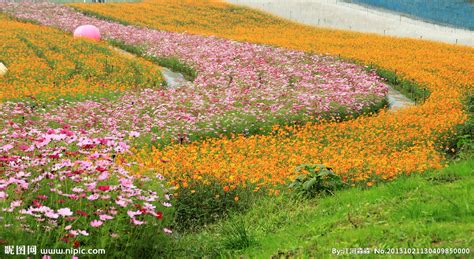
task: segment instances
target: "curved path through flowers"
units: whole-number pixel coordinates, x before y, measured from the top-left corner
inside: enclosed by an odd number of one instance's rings
[[[389,90],[387,96],[389,104],[389,109],[396,110],[410,106],[415,105],[415,103],[411,100],[398,91],[389,86],[387,86]],[[169,88],[176,88],[184,86],[192,82],[187,81],[182,74],[178,72],[174,72],[167,68],[163,67],[161,71],[165,80],[167,83]],[[134,55],[123,50],[115,48],[112,48],[127,57],[135,57]]]

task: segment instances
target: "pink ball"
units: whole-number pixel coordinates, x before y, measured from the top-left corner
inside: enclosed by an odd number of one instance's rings
[[[98,41],[100,41],[101,37],[100,32],[98,28],[92,25],[82,25],[75,29],[74,33],[74,37],[82,37]]]

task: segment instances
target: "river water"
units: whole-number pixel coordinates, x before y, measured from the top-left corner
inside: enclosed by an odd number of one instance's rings
[[[430,22],[473,30],[474,30],[474,0],[344,0],[347,2],[366,5],[393,11],[411,16]]]

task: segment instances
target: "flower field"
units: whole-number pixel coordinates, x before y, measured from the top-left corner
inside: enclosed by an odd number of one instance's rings
[[[139,164],[140,171],[159,170],[176,186],[186,187],[191,179],[215,178],[233,187],[240,184],[252,183],[258,186],[276,186],[290,180],[297,164],[316,162],[332,165],[338,174],[353,181],[375,181],[440,167],[443,160],[438,140],[464,121],[466,116],[462,110],[461,95],[472,88],[473,71],[469,61],[474,54],[471,49],[413,40],[396,40],[391,38],[308,28],[271,17],[262,16],[261,26],[250,26],[247,32],[237,29],[235,24],[214,28],[212,33],[225,37],[295,48],[310,51],[326,52],[391,69],[428,87],[431,92],[430,98],[422,105],[394,113],[382,112],[374,117],[362,117],[353,121],[320,123],[294,127],[272,127],[274,134],[217,139],[183,145],[171,145],[151,151],[145,148],[126,158]],[[375,101],[356,97],[367,96],[368,90],[375,96],[383,97],[386,90],[373,74],[362,73],[362,68],[329,57],[306,54],[302,52],[185,34],[143,29],[85,16],[65,7],[47,4],[29,5],[5,4],[1,7],[21,18],[35,20],[43,24],[70,31],[80,24],[89,23],[99,26],[107,37],[143,47],[149,55],[177,57],[197,69],[198,75],[193,84],[179,90],[155,91],[145,90],[137,94],[126,95],[116,102],[99,103],[93,102],[76,103],[40,115],[42,119],[51,118],[56,122],[67,116],[71,124],[79,127],[90,126],[90,121],[94,121],[97,135],[102,129],[115,130],[123,135],[137,136],[148,134],[153,142],[165,137],[181,140],[196,132],[232,132],[232,126],[257,121],[275,122],[274,117],[295,114],[302,110],[306,116],[318,116],[340,106],[348,106],[354,110],[361,110],[365,102]],[[203,10],[215,10],[198,4],[159,1],[133,5],[126,9],[146,12],[131,19],[112,5],[76,5],[85,8],[98,8],[99,14],[119,17],[125,21],[160,28],[160,21],[149,20],[146,11],[181,6],[195,10],[199,16]],[[209,15],[211,20],[232,8],[224,4],[218,4],[217,15]],[[210,27],[205,25],[185,27],[195,33],[210,34],[199,29]],[[237,13],[243,17],[255,15],[254,11],[237,8]],[[311,43],[310,31],[320,34],[320,44]],[[433,55],[424,55],[424,48],[440,50]],[[95,119],[84,121],[83,112]],[[307,34],[290,35],[293,31],[303,31]],[[424,56],[419,64],[411,58]],[[257,39],[245,38],[256,34],[263,35]],[[165,27],[165,29],[181,31],[180,27]],[[207,48],[195,48],[198,42]],[[350,49],[358,47],[359,51],[355,53]],[[254,31],[265,27],[266,32]],[[187,15],[185,19],[193,19],[193,15]],[[288,42],[280,42],[284,39],[294,39]],[[385,47],[391,41],[392,48]]]
[[[211,204],[222,200],[224,209],[245,203],[246,197],[252,195],[278,195],[299,173],[294,169],[303,164],[321,164],[329,167],[347,184],[369,187],[401,176],[442,168],[446,163],[445,152],[454,152],[451,140],[468,117],[463,99],[474,91],[474,48],[316,28],[297,24],[256,11],[213,0],[198,1],[146,0],[141,3],[59,5],[47,3],[0,3],[0,52],[0,61],[8,67],[8,73],[0,79],[0,201],[2,225],[0,243],[24,240],[44,246],[53,244],[59,247],[90,247],[96,244],[118,251],[133,249],[143,256],[150,249],[159,254],[161,244],[143,241],[167,239],[162,233],[172,234],[175,227],[179,232],[182,214],[197,214]],[[423,103],[396,111],[385,109],[388,86],[372,67],[394,72],[399,76],[429,90],[431,96]],[[106,41],[130,49],[148,58],[121,56],[106,43],[73,38],[70,34],[76,27],[84,24],[97,25]],[[157,65],[160,60],[178,63],[193,74],[190,82],[178,88],[167,87]],[[183,220],[183,225],[191,230],[195,222]],[[215,221],[220,211],[210,216]]]
[[[74,40],[68,35],[54,29],[41,27],[37,25],[22,23],[8,19],[4,16],[0,16],[0,23],[2,24],[0,50],[2,54],[0,61],[8,66],[9,73],[0,79],[0,100],[4,101],[29,97],[48,100],[69,97],[85,96],[133,88],[150,87],[160,87],[163,81],[159,68],[145,60],[131,60],[123,62],[122,57],[114,53],[104,44],[93,44],[84,40]]]
[[[214,140],[183,146],[169,146],[162,150],[142,150],[136,158],[149,168],[159,168],[177,180],[176,184],[186,186],[189,179],[183,175],[199,178],[211,175],[231,184],[248,181],[266,184],[282,183],[291,175],[295,166],[302,163],[322,163],[331,165],[337,173],[358,181],[368,181],[394,178],[398,175],[423,171],[442,166],[444,158],[441,152],[447,148],[442,139],[454,133],[452,128],[462,123],[466,118],[462,103],[464,95],[472,90],[474,85],[474,50],[468,47],[452,46],[438,43],[316,28],[297,24],[246,8],[233,6],[219,1],[158,1],[151,0],[136,4],[126,4],[127,8],[115,4],[103,5],[73,4],[77,8],[129,23],[159,29],[217,36],[242,41],[273,45],[310,52],[325,53],[359,61],[393,71],[407,79],[412,80],[429,89],[431,95],[424,104],[397,112],[383,112],[376,116],[341,123],[309,124],[301,128],[292,128],[283,133],[270,136],[256,136]],[[165,165],[157,161],[161,157],[165,157],[171,161]]]
[[[384,105],[387,88],[374,72],[366,72],[364,67],[352,64],[329,57],[271,47],[207,37],[143,29],[100,20],[79,14],[68,8],[55,5],[45,4],[36,6],[11,4],[2,6],[7,10],[12,9],[20,18],[33,20],[70,31],[82,24],[94,24],[103,30],[106,37],[133,45],[141,45],[147,53],[156,57],[177,57],[197,70],[198,74],[193,83],[179,89],[169,89],[165,91],[145,90],[139,93],[131,93],[114,102],[100,103],[74,103],[71,108],[64,107],[45,116],[62,118],[67,114],[77,114],[77,108],[95,118],[93,121],[104,122],[100,127],[127,129],[147,134],[152,141],[158,141],[162,139],[194,139],[196,134],[216,136],[221,133],[240,133],[247,134],[258,131],[260,127],[270,127],[274,124],[286,124],[296,121],[302,122],[331,115],[356,114],[368,108]],[[70,123],[82,126],[91,120],[79,115],[70,119]],[[102,111],[113,111],[114,116]],[[35,12],[41,8],[45,12]]]
[[[16,21],[1,15],[0,19],[2,40],[0,46],[2,53],[1,59],[9,68],[8,73],[0,79],[2,103],[0,103],[0,196],[2,228],[0,240],[16,240],[23,236],[32,243],[49,244],[57,241],[62,247],[79,246],[110,239],[126,241],[147,228],[163,229],[165,225],[162,218],[168,207],[170,197],[160,175],[137,178],[115,163],[113,156],[129,151],[128,138],[110,133],[100,134],[91,127],[79,127],[68,124],[66,116],[56,120],[47,114],[47,110],[61,110],[64,104],[73,103],[78,97],[89,98],[103,98],[113,93],[146,86],[150,89],[161,89],[163,82],[159,67],[146,60],[125,60],[102,43],[95,43],[84,40],[73,40],[71,36],[54,29]],[[27,236],[35,233],[46,233],[40,238]],[[76,116],[85,116],[77,111]],[[58,103],[49,103],[53,99]]]

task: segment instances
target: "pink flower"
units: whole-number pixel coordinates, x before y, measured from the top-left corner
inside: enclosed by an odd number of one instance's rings
[[[0,193],[0,200],[5,199],[8,197],[8,194],[2,191]]]
[[[123,153],[129,149],[129,147],[126,143],[122,142],[119,142],[117,146],[113,149],[118,153]]]
[[[47,211],[45,214],[45,216],[51,218],[56,219],[60,216],[52,211]]]
[[[104,172],[102,173],[101,173],[97,179],[100,181],[102,181],[108,179],[109,175],[109,174],[108,172]]]
[[[100,220],[103,220],[104,221],[113,219],[113,217],[106,214],[103,214],[99,216]]]
[[[132,131],[129,133],[130,137],[139,137],[140,135],[140,133],[136,131]]]
[[[68,208],[62,208],[58,210],[57,213],[62,216],[64,217],[69,216],[70,216],[74,213]]]
[[[102,221],[98,220],[92,220],[94,221],[90,222],[90,225],[93,227],[98,227],[102,225],[103,223]]]
[[[100,197],[98,194],[93,194],[91,195],[90,195],[86,198],[91,201],[96,200]]]
[[[126,207],[128,204],[128,202],[126,200],[122,199],[118,199],[117,201],[116,199],[116,204],[122,207]]]
[[[14,147],[12,146],[14,145],[8,144],[5,145],[0,148],[0,150],[6,151],[4,152],[7,152]]]
[[[87,187],[87,188],[90,192],[91,191],[95,189],[96,187],[96,183],[94,182],[92,183],[83,184]]]
[[[164,228],[163,231],[168,234],[171,234],[172,232],[173,231],[167,228]]]
[[[141,225],[145,223],[144,221],[140,221],[135,219],[136,218],[132,218],[132,221],[134,225]]]
[[[15,208],[21,206],[22,202],[21,200],[17,200],[12,202],[11,201],[10,208]]]
[[[38,195],[37,198],[42,200],[46,200],[47,198],[47,196],[45,195]]]
[[[132,187],[133,185],[132,181],[128,179],[124,178],[120,178],[122,179],[119,179],[120,184],[125,187]]]
[[[20,145],[19,148],[20,150],[25,151],[29,149],[29,146],[25,145]]]
[[[128,216],[132,218],[133,218],[137,215],[141,215],[142,213],[142,212],[138,210],[139,211],[129,211],[131,210],[127,211]]]
[[[83,230],[77,230],[81,235],[85,236],[89,236],[89,233],[87,231]]]
[[[80,193],[84,191],[82,188],[76,187],[72,189],[73,192]]]

